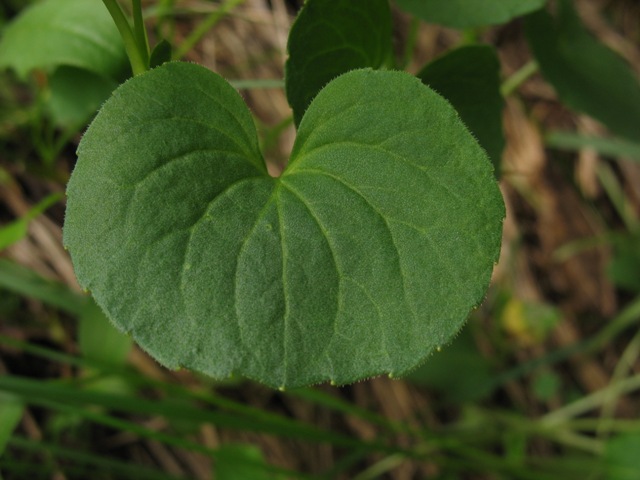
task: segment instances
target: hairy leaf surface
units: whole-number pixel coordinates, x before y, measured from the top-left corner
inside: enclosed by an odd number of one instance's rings
[[[0,44],[0,67],[12,67],[19,75],[25,77],[34,68],[51,69],[60,65],[65,65],[85,69],[102,76],[111,77],[124,71],[127,64],[125,52],[119,33],[104,4],[99,0],[44,0],[27,9],[4,30]]]
[[[504,101],[500,92],[500,64],[495,51],[492,46],[474,45],[459,48],[448,53],[425,66],[417,75],[423,82],[442,95],[455,107],[464,122],[488,153],[496,170],[499,170],[502,153],[505,143],[502,125],[502,113]]]
[[[398,5],[403,9],[428,22],[455,28],[468,28],[505,23],[516,17],[532,12],[544,6],[547,0],[397,0]]]
[[[290,387],[328,380],[341,384],[386,372],[397,375],[408,371],[459,330],[471,309],[481,302],[499,251],[504,206],[488,159],[448,103],[414,77],[400,72],[357,70],[338,77],[318,94],[303,117],[288,167],[279,179],[268,176],[259,148],[253,121],[240,96],[220,77],[196,64],[168,63],[123,84],[107,102],[87,132],[79,148],[79,159],[68,187],[68,206],[64,234],[80,283],[91,291],[108,316],[165,366],[191,368],[219,378],[237,373],[276,387]]]
[[[570,107],[583,112],[602,122],[614,133],[637,142],[640,134],[640,83],[624,60],[590,35],[581,23],[578,16],[569,0],[560,0],[557,6],[557,14],[555,18],[545,11],[537,12],[527,17],[525,25],[528,40],[536,59],[545,78],[552,84],[561,100]]]
[[[290,31],[288,43],[289,57],[286,64],[286,95],[294,113],[294,122],[298,125],[311,101],[324,86],[339,75],[353,69],[366,67],[377,68],[383,65],[391,56],[391,43],[392,23],[388,0],[308,0],[300,12]]]

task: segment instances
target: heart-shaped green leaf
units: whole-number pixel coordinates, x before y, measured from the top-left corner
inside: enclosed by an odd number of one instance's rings
[[[468,28],[500,24],[505,23],[516,17],[532,12],[544,6],[547,0],[397,0],[398,5],[408,12],[428,22],[455,28]]]
[[[499,252],[504,205],[488,159],[448,103],[414,77],[401,72],[358,70],[340,76],[318,94],[303,117],[288,167],[280,178],[269,177],[260,153],[253,121],[240,96],[219,76],[197,65],[169,62],[122,85],[107,102],[86,133],[79,148],[79,159],[68,187],[68,206],[64,233],[81,285],[89,289],[110,318],[164,365],[188,367],[219,378],[238,373],[276,387],[304,385],[327,380],[342,384],[385,372],[397,375],[407,372],[458,331],[469,313],[482,299]]]
[[[557,16],[553,17],[544,10],[528,16],[525,24],[528,41],[544,76],[553,86],[562,100],[570,107],[592,116],[603,123],[614,133],[637,142],[640,134],[640,84],[637,78],[624,60],[590,35],[583,25],[569,0],[560,0],[557,5]]]
[[[105,6],[100,0],[48,0],[38,3],[27,9],[4,31],[0,45],[0,67],[12,67],[19,75],[25,77],[33,68],[50,69],[62,65],[81,68],[106,77],[117,78],[124,72],[127,64],[126,54],[118,31]]]
[[[286,95],[294,113],[294,119],[296,126],[300,123],[305,111],[315,96],[327,83],[341,74],[354,69],[366,67],[378,68],[391,58],[391,46],[392,22],[388,0],[308,0],[300,12],[290,31],[288,45],[289,58],[286,63]]]
[[[502,111],[505,104],[500,92],[500,67],[499,60],[493,47],[486,45],[473,45],[456,49],[428,64],[417,75],[421,80],[442,95],[456,108],[462,119],[487,152],[497,172],[499,170],[502,153],[505,143],[502,125]]]

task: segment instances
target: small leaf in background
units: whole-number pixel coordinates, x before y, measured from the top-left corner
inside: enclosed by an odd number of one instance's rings
[[[407,380],[415,384],[432,388],[444,394],[446,399],[458,403],[479,401],[491,393],[493,374],[491,366],[488,360],[480,354],[469,329],[465,329],[449,345],[443,346],[440,352],[435,353],[422,365],[407,375]],[[455,371],[455,379],[451,376]]]
[[[128,355],[132,345],[132,339],[126,335],[118,331],[101,310],[94,302],[89,302],[85,308],[80,318],[78,333],[78,341],[80,349],[84,357],[104,363],[116,366],[123,365],[126,361]]]
[[[7,225],[0,227],[0,252],[11,245],[25,238],[28,232],[28,226],[31,221],[43,213],[47,209],[59,201],[64,195],[57,193],[48,196],[35,206],[30,209],[23,217],[10,223]]]
[[[166,40],[162,39],[154,48],[151,54],[150,59],[150,68],[154,68],[163,64],[171,60],[172,52],[172,48],[170,43]]]
[[[640,235],[630,235],[615,237],[613,243],[613,257],[609,264],[607,273],[611,279],[617,286],[636,293],[640,292]]]
[[[58,125],[69,127],[78,127],[86,124],[112,92],[119,85],[116,81],[96,74],[90,71],[73,67],[60,66],[50,77],[49,84],[51,95],[48,104],[51,115]]]
[[[335,79],[316,96],[302,120],[289,164],[280,178],[269,177],[260,152],[253,119],[238,93],[221,77],[197,65],[173,61],[123,83],[103,107],[80,143],[78,161],[69,184],[64,236],[80,283],[87,288],[111,319],[165,366],[190,368],[223,379],[234,373],[277,387],[294,387],[330,380],[341,384],[383,373],[404,374],[459,331],[471,309],[482,301],[500,248],[504,204],[489,161],[449,103],[412,76],[402,72],[355,70]]]
[[[391,15],[388,0],[307,0],[292,27],[289,35],[288,46],[289,57],[286,63],[285,73],[286,95],[294,113],[294,121],[298,126],[310,102],[324,86],[339,75],[353,69],[367,67],[378,68],[391,58]]]
[[[70,131],[83,127],[129,71],[128,61],[119,32],[105,6],[100,0],[44,0],[25,8],[19,16],[6,27],[0,40],[0,68],[6,67],[11,68],[24,78],[33,70],[43,71],[50,75],[47,82],[40,82],[47,99],[48,112],[56,125]]]
[[[0,459],[6,447],[6,446],[23,415],[24,407],[22,403],[19,399],[8,393],[0,392]]]
[[[532,12],[543,7],[547,0],[397,0],[398,5],[404,10],[427,22],[460,29],[500,24],[505,23],[516,17]]]
[[[502,111],[504,107],[504,101],[500,92],[500,63],[494,48],[490,46],[475,45],[458,48],[452,51],[426,65],[417,75],[422,81],[447,99],[456,109],[464,122],[487,152],[498,175],[505,142],[502,125]]]
[[[552,371],[545,371],[535,377],[532,384],[532,390],[537,399],[543,401],[547,401],[557,395],[562,385],[561,379],[557,374]]]
[[[553,329],[562,319],[562,314],[558,309],[551,305],[544,303],[528,301],[523,301],[517,298],[513,297],[508,300],[501,313],[501,322],[504,329],[509,335],[513,339],[522,347],[538,345],[544,342]]]
[[[640,433],[629,433],[620,435],[609,439],[606,445],[604,457],[606,477],[607,480],[637,480],[640,476]]]
[[[502,447],[504,451],[503,455],[506,461],[513,465],[524,465],[527,460],[527,452],[529,448],[529,438],[527,434],[517,429],[504,429],[506,430],[503,434]]]
[[[78,332],[78,344],[82,354],[85,358],[116,367],[121,366],[125,364],[133,343],[133,339],[118,331],[93,300],[90,300],[84,308],[79,319]],[[124,377],[116,375],[105,375],[99,370],[91,368],[85,368],[84,375],[89,378],[84,382],[83,387],[93,390],[126,395],[131,393],[131,388]]]
[[[4,319],[10,318],[10,321],[14,321],[17,317],[16,313],[22,309],[22,298],[9,290],[0,287],[0,322],[4,321]]]
[[[4,30],[0,44],[0,67],[11,67],[23,78],[32,70],[37,69],[51,70],[61,64],[84,69],[106,77],[120,76],[126,70],[127,60],[120,35],[104,4],[99,0],[45,0],[27,8]]]
[[[277,477],[269,473],[266,469],[267,465],[259,448],[251,445],[232,444],[220,446],[216,451],[213,477],[217,480],[244,480],[248,479],[257,480],[273,480]]]
[[[525,23],[527,39],[536,59],[545,78],[555,89],[561,100],[573,109],[587,114],[600,121],[614,133],[635,142],[640,138],[640,83],[626,62],[615,53],[593,37],[582,24],[570,0],[559,0],[557,4],[557,12],[555,18],[544,10],[528,15]]]

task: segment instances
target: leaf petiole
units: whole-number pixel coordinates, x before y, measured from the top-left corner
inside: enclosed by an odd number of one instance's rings
[[[146,30],[144,25],[144,21],[142,13],[141,0],[132,0],[133,20],[134,33],[137,45],[141,55],[143,58],[145,65],[149,66],[150,49]]]
[[[138,43],[130,24],[120,6],[116,0],[102,0],[108,10],[118,29],[122,38],[132,69],[134,76],[143,73],[148,70],[148,49],[146,54],[141,50],[141,46]],[[140,2],[134,1],[134,16],[137,16],[135,12],[136,3],[140,6]],[[146,32],[144,35],[146,40]]]

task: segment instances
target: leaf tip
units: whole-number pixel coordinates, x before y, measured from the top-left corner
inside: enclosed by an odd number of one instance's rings
[[[284,385],[280,385],[282,386],[278,387],[278,390],[281,392],[285,392],[286,389]]]

